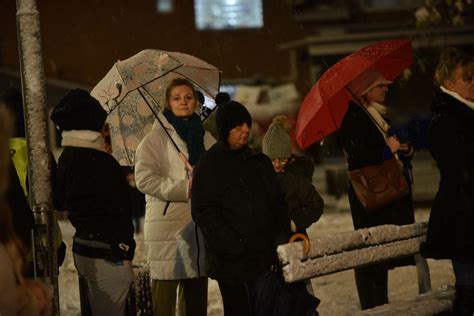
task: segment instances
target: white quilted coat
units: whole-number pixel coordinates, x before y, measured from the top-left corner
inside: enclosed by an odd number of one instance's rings
[[[205,275],[204,259],[205,253],[202,236],[192,219],[191,214],[190,200],[188,198],[188,179],[184,163],[179,157],[176,149],[160,124],[156,120],[152,129],[145,137],[139,145],[136,152],[135,178],[138,190],[146,194],[146,208],[144,232],[144,237],[151,278],[161,280],[173,280],[199,277]],[[159,116],[165,127],[181,151],[188,158],[187,146],[164,116],[160,112]],[[204,143],[206,150],[216,141],[207,131],[204,138]]]

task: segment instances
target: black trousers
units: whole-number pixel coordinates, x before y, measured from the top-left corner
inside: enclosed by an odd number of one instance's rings
[[[356,285],[360,302],[361,308],[363,310],[388,303],[388,269],[383,265],[372,265],[367,267],[355,269],[355,277]]]
[[[246,282],[237,284],[218,281],[219,287],[223,301],[224,311],[224,316],[251,316],[255,314],[256,282]]]

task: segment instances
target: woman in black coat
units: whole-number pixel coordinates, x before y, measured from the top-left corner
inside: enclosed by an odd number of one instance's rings
[[[451,259],[456,279],[456,293],[453,309],[455,315],[474,315],[474,309],[474,77],[474,59],[457,49],[449,48],[442,53],[435,78],[438,85],[432,108],[436,114],[432,121],[429,134],[430,151],[437,164],[441,178],[439,188],[433,204],[428,227],[427,242],[422,248],[422,252],[425,256],[437,259]]]
[[[106,115],[99,102],[83,90],[77,89],[69,92],[54,109],[50,117],[62,132],[62,144],[65,148],[58,161],[57,182],[54,200],[57,211],[68,211],[68,217],[76,230],[73,243],[74,262],[79,274],[86,282],[92,315],[125,315],[125,302],[133,277],[131,261],[134,255],[135,243],[133,237],[134,229],[131,216],[131,204],[128,185],[119,163],[107,152],[102,133]]]
[[[348,88],[358,98],[358,102],[350,101],[348,110],[343,119],[339,132],[340,139],[346,158],[349,172],[370,165],[381,165],[384,160],[391,159],[395,154],[411,156],[413,148],[405,144],[401,144],[395,136],[386,137],[389,126],[383,117],[387,109],[383,105],[388,86],[391,82],[385,79],[378,71],[368,70],[351,82]],[[358,229],[388,224],[402,225],[414,223],[414,212],[411,193],[376,211],[368,212],[362,205],[357,197],[351,184],[349,184],[348,193],[354,228]],[[361,306],[361,310],[388,303],[387,283],[388,279],[388,269],[403,264],[413,263],[413,259],[408,260],[399,260],[355,269],[355,278]]]

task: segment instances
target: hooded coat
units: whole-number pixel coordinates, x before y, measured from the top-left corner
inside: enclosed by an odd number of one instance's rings
[[[152,279],[163,280],[175,280],[193,278],[204,276],[204,261],[205,255],[202,237],[191,217],[188,188],[189,180],[185,166],[171,140],[159,123],[155,122],[151,131],[147,134],[138,147],[136,153],[135,179],[137,187],[140,191],[146,194],[146,206],[144,232],[144,239],[147,250],[147,260],[150,266],[150,275]],[[160,112],[160,119],[176,144],[184,155],[188,157],[188,150],[185,142],[179,136],[174,128]],[[204,145],[207,150],[215,141],[207,131],[204,136]]]
[[[430,151],[437,164],[441,177],[438,191],[433,204],[428,226],[427,240],[421,252],[426,256],[438,259],[453,259],[461,261],[466,260],[473,262],[474,258],[474,110],[448,94],[438,91],[431,108],[436,114],[432,121],[429,132]]]
[[[254,151],[247,147],[237,150],[230,150],[221,140],[204,154],[196,168],[192,188],[192,216],[201,229],[205,240],[206,252],[206,265],[208,276],[220,282],[238,283],[256,279],[260,275],[270,270],[270,266],[276,263],[276,245],[287,242],[289,235],[289,221],[284,196],[278,184],[270,159],[263,154]]]

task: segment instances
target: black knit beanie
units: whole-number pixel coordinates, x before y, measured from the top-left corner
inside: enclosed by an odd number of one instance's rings
[[[107,112],[102,107],[99,102],[86,91],[81,89],[74,89],[67,93],[54,109],[51,115],[52,121],[62,130],[85,130],[100,131],[104,124],[107,116]]]
[[[219,93],[215,99],[217,107],[216,120],[216,125],[220,141],[221,140],[227,141],[230,130],[246,122],[250,128],[252,124],[252,120],[250,115],[247,109],[240,103],[235,101],[231,101],[229,95],[226,93]]]

